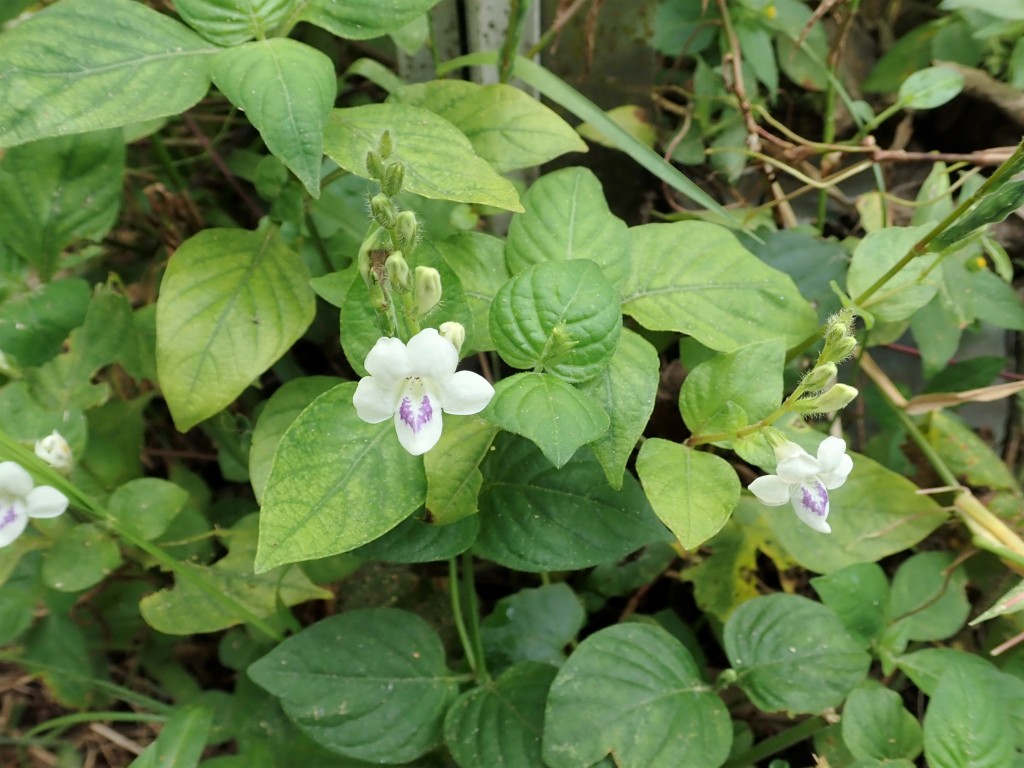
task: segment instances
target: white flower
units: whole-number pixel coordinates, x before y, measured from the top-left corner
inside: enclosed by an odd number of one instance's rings
[[[439,440],[442,429],[442,411],[452,414],[465,415],[477,413],[487,405],[494,393],[493,387],[480,375],[467,371],[456,372],[458,356],[455,346],[434,329],[428,328],[415,335],[407,345],[397,338],[380,338],[366,357],[365,366],[370,375],[359,381],[353,400],[359,418],[370,423],[379,423],[393,416],[399,442],[411,455],[420,455],[431,449]]]
[[[853,466],[852,458],[845,454],[846,444],[841,438],[827,437],[819,446],[816,458],[810,455],[795,443],[787,442],[775,448],[775,453],[778,460],[776,474],[759,477],[748,486],[761,503],[770,506],[779,506],[790,501],[799,519],[816,531],[830,533],[831,529],[827,522],[829,511],[828,490],[837,488],[844,484]]]
[[[63,513],[68,505],[68,498],[54,488],[47,486],[34,487],[33,481],[28,472],[13,461],[0,462],[0,548],[9,545],[25,530],[29,518],[46,518],[55,517]]]
[[[65,474],[69,473],[73,465],[73,458],[70,446],[61,434],[55,430],[49,435],[35,442],[34,450],[35,455],[60,472]]]

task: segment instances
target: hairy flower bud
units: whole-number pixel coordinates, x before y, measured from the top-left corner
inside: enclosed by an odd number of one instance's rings
[[[437,306],[440,301],[442,294],[441,278],[439,272],[433,268],[418,265],[415,269],[415,288],[418,316],[424,316]]]
[[[373,227],[368,233],[361,244],[357,259],[357,267],[364,282],[369,289],[373,282],[371,278],[372,264],[371,253],[382,248],[388,239],[386,231],[380,227]]]
[[[394,227],[396,220],[397,213],[393,203],[387,195],[383,193],[378,193],[371,198],[370,205],[373,218],[381,227],[388,228]]]
[[[460,354],[466,335],[465,327],[460,323],[452,321],[448,321],[439,325],[439,331],[441,336],[451,342],[456,349]]]
[[[859,393],[855,387],[843,384],[836,384],[822,394],[813,397],[803,398],[794,403],[794,410],[799,413],[807,415],[816,415],[834,412],[842,409],[855,399]]]
[[[385,168],[383,160],[380,153],[374,150],[370,150],[367,154],[366,159],[366,168],[370,177],[377,180],[383,179],[385,174]]]
[[[391,284],[400,290],[406,292],[410,290],[410,268],[401,251],[395,251],[388,256],[385,262],[385,268]]]
[[[404,179],[404,166],[400,163],[393,163],[387,167],[381,183],[382,192],[389,196],[397,195],[401,190]]]
[[[837,374],[837,368],[835,364],[831,362],[827,362],[816,366],[806,375],[801,384],[804,391],[811,392],[816,392],[824,389]]]
[[[417,222],[415,213],[411,211],[401,211],[396,218],[396,228],[400,246],[408,251],[412,249],[416,244],[419,234],[419,226]]]
[[[385,130],[380,139],[378,145],[378,150],[382,159],[386,160],[391,154],[393,150],[393,143],[389,131]]]

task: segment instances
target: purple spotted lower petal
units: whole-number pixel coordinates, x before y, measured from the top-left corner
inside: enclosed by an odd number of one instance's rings
[[[830,533],[831,529],[827,522],[829,511],[829,503],[828,492],[823,483],[814,479],[809,481],[794,485],[791,494],[791,503],[799,519],[814,530],[824,533]]]
[[[404,397],[399,407],[399,417],[413,433],[418,433],[426,424],[430,422],[433,416],[433,409],[429,399],[426,395],[423,395],[419,404],[414,405],[409,397]]]
[[[3,500],[0,509],[0,547],[7,546],[19,537],[26,527],[28,519],[20,503]]]
[[[394,421],[399,441],[408,452],[414,455],[420,455],[431,449],[439,441],[442,430],[442,414],[440,404],[430,391],[420,384],[409,388],[403,397],[394,415]]]

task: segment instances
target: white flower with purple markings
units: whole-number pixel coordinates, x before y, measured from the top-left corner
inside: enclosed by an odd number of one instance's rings
[[[399,441],[411,455],[420,455],[430,450],[439,440],[442,432],[442,412],[457,415],[477,414],[488,404],[494,393],[493,387],[481,375],[468,371],[456,371],[458,355],[455,345],[431,327],[418,333],[406,344],[396,338],[380,338],[366,357],[364,365],[370,375],[359,381],[353,400],[359,418],[369,423],[378,423],[393,417]]]
[[[18,464],[11,461],[0,462],[0,547],[7,546],[16,540],[26,528],[29,518],[51,518],[62,514],[68,506],[68,499],[59,491],[49,486],[35,486],[29,473]]]
[[[801,521],[816,531],[830,533],[831,529],[827,522],[829,511],[829,501],[828,490],[838,488],[844,484],[853,466],[852,458],[846,454],[846,442],[840,438],[828,437],[819,444],[816,457],[812,456],[797,444],[787,441],[774,448],[778,462],[776,474],[759,477],[748,486],[761,503],[770,506],[779,506],[790,503]]]

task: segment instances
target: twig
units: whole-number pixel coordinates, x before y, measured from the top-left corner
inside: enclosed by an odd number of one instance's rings
[[[256,220],[261,219],[265,214],[261,207],[254,201],[242,187],[235,176],[214,148],[208,137],[204,134],[190,114],[186,112],[182,114],[182,120],[200,143],[209,156],[211,160],[225,178],[233,190],[249,210]]]

